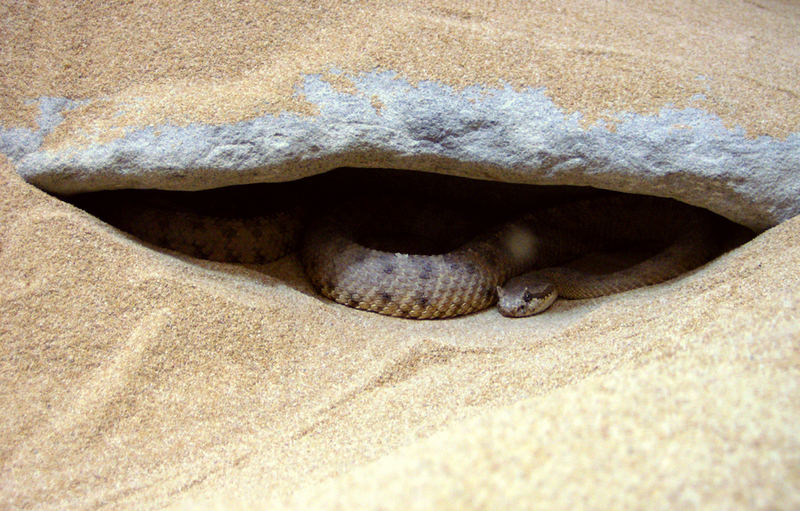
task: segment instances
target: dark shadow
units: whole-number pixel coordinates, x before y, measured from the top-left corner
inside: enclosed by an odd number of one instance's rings
[[[201,191],[125,190],[95,192],[59,197],[142,241],[148,246],[202,266],[258,278],[256,272],[285,283],[304,293],[316,295],[305,278],[296,254],[304,225],[333,208],[350,208],[350,214],[372,216],[372,225],[392,226],[385,229],[373,229],[360,236],[359,242],[380,250],[428,254],[449,251],[489,228],[530,211],[585,198],[619,194],[587,187],[523,185],[462,178],[407,170],[340,168],[324,174],[290,182],[244,185]],[[750,240],[754,233],[715,214],[715,232],[720,254]],[[621,264],[631,264],[652,254],[652,247],[634,247],[618,257],[602,253],[599,260],[613,270]],[[281,243],[258,244],[275,233],[260,234],[254,218],[271,217],[280,225]],[[239,245],[231,248],[229,241],[239,236]]]

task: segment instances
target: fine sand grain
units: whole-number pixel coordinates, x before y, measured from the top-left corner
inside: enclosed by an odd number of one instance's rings
[[[293,255],[259,268],[205,262],[154,249],[22,181],[4,156],[0,160],[0,508],[63,509],[616,509],[800,509],[800,216],[786,221],[700,269],[670,283],[595,300],[557,304],[547,315],[511,322],[492,310],[450,321],[420,322],[378,316],[333,304],[314,294]],[[339,74],[391,69],[411,81],[436,80],[459,88],[477,83],[546,88],[565,111],[582,113],[588,126],[619,111],[656,112],[666,104],[700,107],[720,116],[726,126],[742,125],[748,136],[786,137],[800,126],[798,7],[793,1],[761,0],[754,2],[489,2],[485,8],[462,2],[199,2],[5,2],[0,8],[0,126],[34,127],[38,109],[25,101],[49,95],[93,102],[65,114],[65,122],[44,139],[45,148],[68,147],[85,137],[114,138],[126,126],[162,123],[228,122],[286,110],[314,115],[303,98],[292,94],[304,74],[320,73],[343,91],[350,86]]]
[[[645,2],[549,1],[511,1],[481,4],[472,2],[297,2],[288,7],[284,2],[146,2],[88,5],[78,2],[49,2],[39,5],[13,2],[0,6],[5,51],[0,54],[0,123],[32,128],[37,110],[25,99],[52,96],[94,100],[91,104],[67,113],[65,122],[47,137],[45,147],[52,149],[91,133],[98,141],[121,135],[123,126],[144,126],[168,121],[175,124],[232,122],[286,110],[313,115],[312,106],[293,93],[305,74],[321,74],[339,90],[352,91],[352,83],[332,71],[355,73],[388,69],[411,81],[436,80],[457,88],[478,84],[492,86],[545,87],[565,113],[581,112],[588,126],[600,118],[613,124],[616,112],[655,113],[667,104],[705,109],[720,116],[727,127],[742,126],[750,136],[768,135],[783,137],[800,127],[797,10],[791,1],[675,3],[652,6]]]
[[[314,295],[293,256],[256,270],[169,255],[152,250],[95,219],[22,183],[7,164],[4,168],[0,268],[2,335],[1,395],[4,501],[8,505],[153,507],[199,501],[288,504],[297,508],[378,505],[382,508],[491,508],[539,503],[543,509],[583,501],[624,508],[645,499],[667,506],[696,501],[720,504],[767,502],[786,509],[798,504],[798,372],[800,223],[794,218],[692,274],[667,284],[592,301],[563,303],[546,315],[518,322],[502,318],[493,310],[454,320],[427,322],[393,319],[332,304]],[[402,496],[416,495],[412,506]]]

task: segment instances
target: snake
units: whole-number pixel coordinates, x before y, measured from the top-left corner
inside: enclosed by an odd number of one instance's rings
[[[594,298],[666,282],[709,261],[716,249],[711,215],[706,211],[670,199],[622,194],[578,201],[531,211],[488,227],[476,234],[458,234],[443,250],[430,247],[403,249],[401,244],[374,241],[394,234],[386,223],[399,222],[398,233],[431,226],[437,218],[445,225],[418,238],[437,241],[460,229],[453,226],[459,220],[421,202],[392,206],[391,198],[350,203],[311,214],[292,207],[267,214],[233,215],[217,208],[210,212],[169,201],[170,192],[153,192],[144,199],[135,193],[111,192],[111,198],[75,202],[144,241],[203,259],[250,264],[268,263],[297,250],[303,268],[314,289],[325,297],[346,306],[390,316],[417,319],[441,319],[467,315],[497,305],[500,313],[509,317],[526,317],[546,311],[558,297],[573,299]],[[630,249],[639,257],[626,266],[602,272],[591,267],[591,255]],[[236,204],[237,197],[228,197],[217,203]]]

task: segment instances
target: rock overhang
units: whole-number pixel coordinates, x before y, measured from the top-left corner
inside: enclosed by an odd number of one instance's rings
[[[168,190],[196,190],[243,184],[294,180],[343,167],[397,168],[516,183],[585,186],[672,198],[705,208],[759,232],[800,213],[800,132],[782,139],[766,136],[751,138],[742,128],[727,128],[718,117],[698,108],[677,109],[666,106],[655,114],[614,113],[615,123],[598,121],[589,126],[579,114],[564,114],[543,89],[469,87],[459,90],[431,80],[413,84],[388,71],[343,76],[354,86],[345,92],[320,75],[307,75],[294,93],[312,106],[312,115],[286,111],[217,126],[195,122],[121,127],[110,137],[98,132],[75,132],[54,145],[44,143],[71,110],[83,107],[85,103],[56,98],[40,98],[38,130],[0,129],[0,151],[10,156],[20,174],[29,182],[49,192],[65,194],[124,188],[154,188]]]

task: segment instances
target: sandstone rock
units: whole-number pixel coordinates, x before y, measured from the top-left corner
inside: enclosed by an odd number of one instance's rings
[[[343,509],[628,509],[653,508],[800,509],[798,346],[800,335],[800,219],[798,214],[798,133],[800,129],[800,9],[795,1],[638,1],[442,2],[267,2],[251,2],[3,3],[0,36],[0,468],[0,508]],[[124,187],[191,189],[302,177],[346,165],[416,169],[516,182],[575,184],[669,196],[706,207],[758,230],[779,224],[714,261],[672,282],[593,300],[559,303],[546,315],[511,322],[492,310],[448,321],[418,322],[389,318],[333,304],[317,296],[292,256],[258,268],[202,261],[154,249],[42,190],[66,192]]]
[[[161,125],[126,129],[124,134],[111,140],[83,145],[79,139],[65,141],[56,151],[39,148],[45,135],[58,125],[63,110],[76,104],[47,97],[40,101],[39,131],[16,129],[2,131],[0,149],[16,162],[19,173],[30,182],[50,192],[67,193],[128,187],[192,190],[238,184],[296,179],[342,166],[405,168],[520,183],[581,185],[674,198],[710,210],[759,231],[800,213],[800,133],[782,139],[766,136],[749,138],[743,129],[726,129],[718,117],[696,108],[677,109],[665,106],[655,115],[621,113],[613,125],[601,121],[586,127],[578,114],[568,115],[551,102],[547,90],[471,87],[460,91],[433,81],[412,85],[392,72],[342,76],[354,84],[353,92],[340,92],[319,76],[307,76],[299,90],[319,113],[307,117],[287,112],[224,125],[193,123],[185,126]]]

